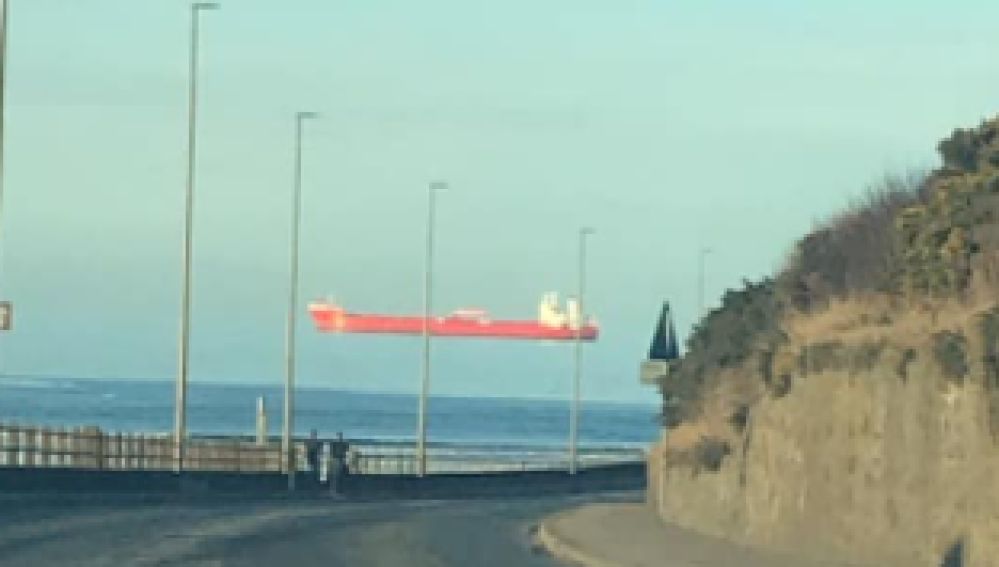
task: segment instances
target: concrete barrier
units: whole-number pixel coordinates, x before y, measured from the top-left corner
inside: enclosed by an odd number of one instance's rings
[[[343,494],[348,497],[367,499],[456,499],[535,496],[597,492],[644,490],[646,483],[646,472],[644,463],[629,463],[588,468],[571,475],[564,471],[533,471],[486,473],[439,474],[420,477],[413,475],[349,475],[342,480]]]
[[[532,471],[508,473],[478,473],[429,475],[425,477],[410,475],[346,475],[340,479],[340,496],[350,499],[454,499],[520,497],[596,492],[642,490],[646,485],[644,464],[611,465],[582,470],[572,477],[563,471]],[[168,471],[130,470],[101,470],[86,468],[1,467],[0,472],[0,494],[63,494],[116,493],[165,495],[223,493],[256,496],[287,494],[287,476],[278,473],[205,472],[189,471],[179,474]],[[330,496],[330,487],[320,482],[313,473],[303,472],[296,477],[297,493]]]
[[[180,475],[167,471],[117,470],[100,470],[85,468],[2,467],[0,471],[0,494],[56,493],[60,494],[97,493],[133,493],[166,494],[188,492],[220,492],[261,493],[285,492],[287,488],[287,477],[279,473],[260,473],[248,474],[217,472],[185,472]]]

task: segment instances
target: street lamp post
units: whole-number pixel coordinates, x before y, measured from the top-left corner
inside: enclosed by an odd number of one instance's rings
[[[300,222],[302,203],[301,193],[302,171],[302,145],[303,123],[307,120],[318,118],[318,114],[314,112],[297,112],[295,118],[294,174],[291,219],[289,300],[288,304],[286,330],[286,368],[284,390],[284,405],[282,435],[282,453],[284,457],[289,490],[294,490],[297,463],[293,444],[294,424],[294,388],[296,364],[296,328],[299,280]]]
[[[569,469],[570,475],[575,475],[578,468],[578,454],[577,450],[578,442],[580,395],[580,387],[582,375],[582,330],[586,323],[584,296],[585,290],[586,260],[586,238],[596,232],[593,228],[584,227],[579,230],[578,256],[578,289],[577,306],[579,313],[579,319],[576,323],[574,347],[574,375],[572,391],[572,401],[570,411]]]
[[[3,268],[4,234],[5,225],[3,216],[4,210],[4,180],[5,174],[4,159],[4,128],[6,115],[5,110],[5,102],[7,55],[8,6],[6,0],[0,0],[0,301],[3,301]],[[10,318],[9,305],[0,306],[0,310],[6,309],[5,313],[0,313],[5,320],[0,323],[0,333],[4,332],[6,327],[10,326]],[[4,361],[6,357],[2,356],[3,343],[0,341],[0,375],[4,374],[5,368]]]
[[[182,258],[183,265],[179,346],[178,374],[176,384],[174,446],[174,471],[180,473],[184,467],[184,445],[186,437],[186,415],[189,362],[191,287],[192,230],[193,204],[195,177],[197,98],[199,35],[199,21],[201,12],[221,8],[217,2],[196,2],[191,4],[191,34],[189,80],[188,147],[185,201],[185,217]]]
[[[448,185],[444,182],[439,181],[428,184],[428,206],[424,293],[423,346],[421,381],[418,414],[418,428],[417,449],[418,471],[419,476],[425,476],[427,472],[427,411],[430,383],[431,363],[430,349],[431,345],[430,322],[432,310],[434,229],[436,212],[436,196],[438,192],[445,190]]]
[[[0,245],[2,245],[3,230],[4,226],[2,215],[4,211],[3,205],[4,187],[4,159],[5,120],[6,116],[5,109],[6,76],[7,64],[7,49],[8,7],[7,0],[0,0]]]
[[[7,0],[0,0],[0,301],[3,301],[3,260],[4,230],[7,226],[4,224],[3,191],[4,167],[3,155],[4,145],[4,124],[6,116],[5,94],[7,83]],[[10,326],[10,308],[9,304],[0,305],[0,320],[0,335]],[[4,344],[0,341],[0,377],[6,369],[4,362],[7,358],[3,353]]]

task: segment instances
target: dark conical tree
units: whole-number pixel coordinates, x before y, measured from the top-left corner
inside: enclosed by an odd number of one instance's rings
[[[648,358],[651,360],[660,360],[669,361],[679,359],[678,344],[675,329],[671,313],[670,307],[668,302],[664,302],[659,320],[650,349]]]

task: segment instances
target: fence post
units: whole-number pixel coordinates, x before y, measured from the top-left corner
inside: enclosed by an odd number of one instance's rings
[[[166,468],[169,468],[169,464],[164,457],[164,445],[161,438],[154,437],[149,439],[152,456],[152,466],[158,470]]]
[[[41,466],[49,467],[53,465],[53,432],[48,428],[43,428],[40,433],[41,437],[40,440],[42,459]]]
[[[49,466],[54,467],[58,467],[62,466],[62,450],[61,446],[62,440],[62,427],[57,427],[50,430],[49,435]]]
[[[4,466],[8,466],[11,464],[10,453],[9,431],[8,426],[4,424],[0,424],[0,465]]]
[[[106,435],[104,448],[105,458],[105,468],[111,470],[119,468],[120,450],[120,433],[116,433],[108,432]]]
[[[119,469],[119,470],[123,468],[124,461],[123,452],[123,434],[118,430],[110,440],[111,444],[110,453],[113,455],[110,459],[108,468]]]
[[[185,443],[184,458],[183,462],[184,470],[189,472],[191,471],[200,470],[202,463],[202,455],[201,446],[197,444],[190,438]]]
[[[124,470],[131,469],[133,464],[134,452],[132,444],[132,434],[128,433],[121,434],[121,452],[122,456],[120,460],[120,467]]]
[[[23,438],[24,464],[28,467],[33,467],[36,455],[36,442],[35,438],[36,430],[32,425],[24,429]]]
[[[58,451],[59,455],[58,462],[59,466],[65,467],[69,465],[69,430],[64,426],[59,428],[58,433]]]
[[[168,438],[160,439],[162,463],[165,468],[171,470],[174,465],[174,442],[172,437]]]
[[[202,458],[204,462],[203,465],[204,470],[215,471],[226,471],[226,464],[222,458],[224,452],[220,450],[222,446],[218,444],[208,441],[202,446],[203,454]]]
[[[137,449],[138,457],[137,468],[140,470],[145,470],[146,468],[145,440],[145,435],[141,433],[137,437]]]
[[[257,398],[256,429],[256,445],[264,445],[268,443],[268,421],[265,402],[265,400],[262,396]]]
[[[171,440],[159,437],[155,439],[156,455],[156,469],[170,469],[172,462],[169,457],[169,451],[172,451]]]
[[[14,449],[16,444],[15,429],[12,425],[4,425],[2,430],[3,456],[3,465],[12,466],[16,465],[16,454]]]
[[[16,457],[16,464],[22,467],[26,465],[27,459],[26,444],[27,446],[27,433],[25,427],[21,426],[16,429],[15,436],[17,452]]]
[[[83,468],[87,466],[84,455],[85,453],[89,453],[90,450],[85,437],[85,429],[81,427],[73,428],[72,447],[72,462],[74,467]]]
[[[105,468],[106,464],[105,455],[106,448],[105,435],[99,428],[93,428],[95,442],[94,447],[94,456],[97,469],[101,470]]]
[[[144,435],[142,433],[138,433],[132,435],[133,443],[133,448],[135,456],[135,461],[134,465],[136,470],[143,470],[145,467],[145,446],[143,440]]]
[[[48,455],[45,449],[45,438],[47,431],[47,427],[36,427],[33,442],[34,440],[35,454],[35,466],[40,467],[47,466]]]
[[[80,428],[73,428],[68,439],[68,449],[69,467],[80,467],[80,459],[81,441],[80,437],[82,429]]]
[[[129,433],[127,437],[127,449],[128,459],[127,468],[131,470],[135,470],[139,469],[139,463],[140,457],[138,449],[138,436],[134,433]]]
[[[158,469],[169,469],[171,465],[170,461],[167,458],[167,452],[169,448],[165,446],[164,438],[156,438],[151,440],[155,449],[154,466]]]
[[[8,434],[7,425],[0,423],[0,466],[5,466],[9,465],[8,458],[8,440],[7,438]]]
[[[30,437],[29,432],[27,427],[21,427],[18,431],[18,446],[19,450],[18,455],[18,464],[21,466],[30,466],[30,461],[31,457],[30,450],[30,445],[29,441]]]

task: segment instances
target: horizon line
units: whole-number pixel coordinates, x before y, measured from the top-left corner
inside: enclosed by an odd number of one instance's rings
[[[89,376],[70,376],[39,374],[3,373],[0,377],[0,386],[8,378],[47,381],[62,380],[75,381],[136,382],[173,384],[174,380],[168,378],[148,377],[134,377],[130,378]],[[568,398],[556,397],[477,394],[444,394],[431,394],[430,398],[475,399],[493,399],[548,402],[568,402]],[[298,390],[311,390],[334,391],[349,393],[394,396],[418,396],[417,392],[393,390],[376,390],[348,388],[317,385],[305,383],[298,386]],[[213,380],[195,382],[201,385],[220,386],[255,387],[259,386],[282,387],[282,382],[264,382],[258,381],[232,382]],[[659,403],[617,399],[585,399],[581,400],[586,403],[657,407]]]

